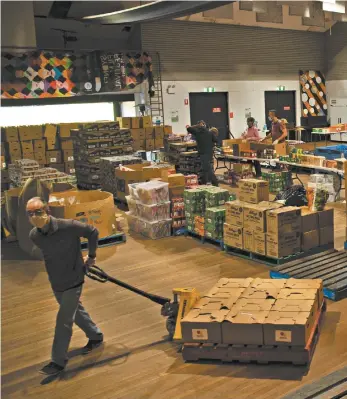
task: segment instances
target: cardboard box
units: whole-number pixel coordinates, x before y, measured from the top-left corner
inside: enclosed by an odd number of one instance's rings
[[[47,161],[50,165],[52,163],[61,164],[62,162],[62,152],[57,150],[53,150],[51,151],[47,151],[46,155],[47,157]]]
[[[17,142],[19,141],[19,137],[18,128],[16,127],[6,127],[1,129],[1,140],[7,142]]]
[[[250,142],[244,143],[243,143],[241,139],[241,143],[236,143],[232,145],[233,151],[233,155],[236,156],[240,156],[242,152],[248,152],[251,150],[250,146]]]
[[[114,234],[116,222],[115,210],[113,194],[107,192],[95,190],[90,190],[86,191],[82,190],[68,190],[70,191],[58,192],[53,192],[49,197],[55,197],[56,201],[52,202],[50,200],[50,209],[52,216],[59,218],[72,219],[94,226],[99,230],[99,238],[107,237]]]
[[[73,140],[71,139],[64,139],[62,140],[61,141],[61,149],[64,150],[73,150],[74,148],[73,144]]]
[[[74,160],[74,151],[70,149],[66,149],[62,151],[63,155],[63,159],[64,163],[71,162],[75,161]]]
[[[43,135],[43,126],[41,125],[34,125],[30,126],[19,126],[18,128],[20,141],[27,141],[31,140],[42,139]]]
[[[75,166],[74,161],[69,161],[71,162],[65,162],[64,165],[64,172],[68,174],[74,175],[75,173]]]
[[[277,299],[281,299],[289,301],[294,300],[308,300],[313,301],[315,302],[314,306],[314,309],[318,309],[320,305],[320,298],[322,298],[320,292],[321,291],[316,288],[283,288],[278,295]]]
[[[320,308],[323,302],[324,297],[323,296],[323,281],[320,279],[297,279],[291,278],[286,280],[286,284],[285,288],[286,288],[294,290],[300,289],[298,290],[307,289],[315,289],[317,290],[318,300],[317,309]]]
[[[267,233],[280,234],[287,232],[294,232],[301,231],[301,209],[296,207],[282,207],[284,208],[275,209],[268,211],[266,215]]]
[[[254,232],[253,237],[253,252],[260,255],[266,255],[266,233],[264,233]]]
[[[225,147],[231,147],[235,144],[239,144],[242,143],[243,140],[241,139],[229,139],[227,140],[223,140],[222,142],[222,146]]]
[[[155,139],[163,139],[164,137],[164,127],[162,126],[154,126],[154,133]]]
[[[275,299],[255,299],[243,298],[239,298],[234,305],[233,308],[247,312],[248,311],[270,311],[275,303]]]
[[[256,205],[248,204],[244,205],[243,210],[244,215],[243,220],[243,226],[245,229],[252,230],[258,232],[266,232],[266,211],[273,209],[278,209],[284,206],[278,203],[274,203],[263,201]]]
[[[133,150],[136,152],[136,151],[145,150],[146,148],[146,141],[144,140],[139,140],[141,141],[136,141],[132,143]]]
[[[277,299],[273,306],[271,310],[275,311],[286,312],[314,312],[315,310],[315,301],[313,300],[291,300]]]
[[[141,120],[142,124],[142,126],[140,127],[145,128],[152,127],[152,120],[151,116],[143,116]]]
[[[163,139],[159,139],[155,138],[155,148],[158,150],[162,148],[163,146],[164,148],[164,143]]]
[[[267,345],[305,346],[311,333],[314,323],[314,318],[311,312],[292,312],[270,311],[266,319],[263,327],[264,329],[264,344]]]
[[[136,141],[142,141],[146,139],[146,132],[144,128],[139,128],[141,129],[131,129],[131,135],[135,142]]]
[[[222,335],[224,344],[256,345],[263,345],[264,341],[263,334],[263,325],[269,312],[270,311],[265,311],[249,310],[246,312],[242,310],[232,309],[227,315],[222,325]]]
[[[222,329],[221,324],[229,310],[216,310],[204,311],[197,309],[193,309],[181,320],[182,338],[184,342],[208,342],[213,343],[222,342]]]
[[[35,156],[34,152],[28,152],[30,151],[23,153],[22,154],[22,159],[28,159],[35,160]]]
[[[253,299],[277,299],[279,295],[281,289],[277,287],[257,288],[248,287],[242,294],[241,296],[242,298]]]
[[[146,139],[146,151],[151,151],[155,149],[155,141],[152,139]]]
[[[167,182],[169,183],[169,187],[181,186],[185,186],[185,177],[183,174],[177,173],[179,174],[169,174],[167,177]]]
[[[215,286],[205,295],[202,297],[213,298],[225,299],[230,298],[235,298],[235,301],[241,296],[246,289],[245,287],[217,287]]]
[[[46,141],[45,139],[41,139],[39,140],[34,140],[33,143],[34,152],[41,152],[45,153],[46,149]]]
[[[47,140],[48,138],[52,140],[56,138],[57,132],[57,125],[51,124],[46,124],[44,128],[44,136]]]
[[[46,153],[44,152],[35,152],[34,155],[35,160],[41,165],[45,165],[47,164]]]
[[[302,251],[306,252],[309,251],[314,248],[319,247],[320,240],[319,239],[319,230],[312,230],[314,231],[310,231],[303,233],[302,234]]]
[[[185,188],[185,186],[176,186],[174,187],[169,187],[169,196],[170,200],[174,198],[179,198],[183,197]]]
[[[46,146],[47,150],[54,150],[57,146],[57,140],[55,135],[54,137],[50,137],[46,138]]]
[[[245,229],[244,227],[243,232],[243,244],[244,250],[246,250],[252,252],[253,252],[254,245],[253,242],[253,231],[249,229]]]
[[[9,177],[9,173],[8,170],[2,170],[1,175],[1,183],[4,184],[9,184],[11,181]]]
[[[280,235],[276,234],[272,234],[266,233],[266,252],[267,256],[275,258],[280,258],[288,256],[297,253],[301,252],[301,233],[295,231],[288,233],[281,233]]]
[[[131,124],[130,128],[134,129],[138,129],[142,126],[140,126],[140,121],[143,119],[140,117],[132,117],[131,120]]]
[[[10,157],[11,161],[17,159],[21,159],[22,155],[21,145],[20,142],[16,142],[12,141],[7,143],[8,153]]]
[[[314,230],[318,230],[319,222],[318,212],[314,212],[310,211],[308,207],[301,207],[301,213],[302,229],[302,233],[304,233],[309,232]]]
[[[154,128],[152,127],[148,128],[145,128],[145,136],[146,140],[149,139],[147,140],[153,139],[155,138],[154,133]]]
[[[24,154],[30,152],[28,153],[33,153],[34,151],[33,142],[31,141],[22,141],[21,143],[22,153]]]
[[[120,128],[122,128],[131,129],[132,127],[131,118],[129,117],[117,117],[117,121],[119,122]],[[138,128],[140,127],[139,125]]]
[[[59,127],[59,133],[61,138],[67,138],[71,137],[71,130],[80,128],[78,123],[68,123],[66,124],[60,124]]]
[[[273,145],[273,146],[276,152],[276,155],[288,155],[289,153],[289,147],[287,143],[281,143]]]
[[[329,226],[334,226],[334,210],[332,209],[328,209],[318,212],[318,221],[319,227],[320,229]]]
[[[262,201],[269,201],[269,185],[267,181],[258,180],[256,179],[244,179],[239,181],[239,185],[240,191],[239,197],[240,201],[248,202],[257,204]]]
[[[243,249],[243,229],[235,226],[224,223],[224,231],[223,229],[224,235],[224,243],[229,246],[241,249]]]
[[[164,135],[169,135],[173,134],[173,131],[172,126],[166,125],[164,127]]]
[[[322,246],[330,244],[334,244],[334,227],[332,226],[326,226],[328,227],[320,228],[319,231],[319,246]]]
[[[244,215],[243,209],[246,204],[237,200],[235,201],[227,202],[225,203],[226,215],[226,219],[225,219],[227,224],[238,227],[243,227]]]
[[[264,289],[269,289],[267,288],[276,289],[280,289],[284,288],[286,284],[286,280],[282,279],[269,279],[255,278],[251,284],[251,288]]]
[[[193,309],[199,309],[205,311],[227,309],[227,310],[231,310],[232,306],[238,301],[238,299],[234,297],[224,298],[216,298],[202,297],[198,302],[194,304]]]
[[[253,278],[222,278],[217,282],[216,287],[223,288],[246,288],[250,286],[253,281]]]

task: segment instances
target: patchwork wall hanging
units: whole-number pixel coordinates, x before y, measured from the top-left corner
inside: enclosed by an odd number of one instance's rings
[[[301,90],[301,94],[302,114],[303,117],[314,116],[327,116],[327,104],[326,91],[325,78],[324,74],[319,71],[314,71],[299,71],[299,78]]]
[[[125,54],[113,52],[94,51],[90,52],[52,51],[31,51],[23,53],[15,53],[3,52],[1,56],[1,97],[5,99],[47,98],[56,97],[69,97],[79,95],[99,93],[110,93],[132,89],[146,80],[153,82],[151,57],[146,53],[129,53]]]

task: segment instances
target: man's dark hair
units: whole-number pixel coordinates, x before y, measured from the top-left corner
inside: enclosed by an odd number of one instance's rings
[[[252,117],[248,117],[247,120],[247,122],[251,122],[254,123],[255,121],[256,120]]]
[[[277,111],[275,109],[272,109],[268,111],[274,113],[274,114],[277,118]]]

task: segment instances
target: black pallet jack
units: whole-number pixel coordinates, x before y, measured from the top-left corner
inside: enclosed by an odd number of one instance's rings
[[[110,282],[129,290],[150,300],[162,306],[161,311],[162,316],[167,317],[166,324],[166,328],[169,334],[169,339],[181,340],[181,328],[180,321],[189,311],[200,297],[195,288],[179,288],[173,290],[174,297],[173,300],[143,291],[122,281],[110,276],[98,266],[95,265],[88,268],[86,275],[91,279],[103,283]],[[180,303],[178,300],[178,296],[180,296]]]

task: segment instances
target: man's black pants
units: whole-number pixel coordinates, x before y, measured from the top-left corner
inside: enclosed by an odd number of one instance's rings
[[[212,185],[217,186],[219,185],[218,181],[215,175],[213,165],[213,159],[211,156],[207,155],[200,155],[201,162],[202,168],[202,176],[201,181],[202,179],[202,184],[212,183]]]

